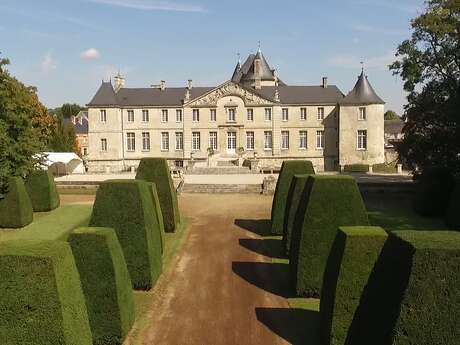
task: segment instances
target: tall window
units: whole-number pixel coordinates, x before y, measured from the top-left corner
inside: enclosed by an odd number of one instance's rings
[[[271,149],[272,149],[272,132],[270,131],[264,131],[264,149],[268,150]]]
[[[183,133],[181,132],[176,132],[175,135],[175,149],[178,150],[183,150]]]
[[[176,109],[176,122],[182,122],[182,109]]]
[[[161,118],[161,122],[168,122],[168,109],[162,109]]]
[[[318,130],[316,133],[316,148],[319,149],[324,149],[324,130]]]
[[[106,122],[106,111],[105,109],[101,109],[100,112],[100,121],[102,122]]]
[[[271,108],[265,108],[265,121],[271,121],[272,117],[272,113]]]
[[[358,120],[364,121],[365,119],[366,121],[366,108],[364,107],[360,107],[359,109]]]
[[[135,133],[133,132],[128,132],[127,135],[127,151],[135,151]]]
[[[288,112],[288,108],[283,108],[282,111],[282,121],[288,121],[288,116],[289,118]]]
[[[228,108],[228,120],[229,122],[233,122],[236,121],[236,115],[235,117],[236,109],[234,108]]]
[[[161,135],[161,150],[164,151],[168,151],[169,149],[169,133],[167,132],[162,132]]]
[[[247,120],[249,121],[253,121],[254,119],[253,113],[254,115],[253,109],[247,109]]]
[[[193,109],[192,114],[192,121],[195,122],[199,122],[199,109]]]
[[[289,131],[281,131],[281,149],[285,150],[289,149]]]
[[[210,121],[215,122],[216,120],[216,109],[210,109]]]
[[[307,131],[299,131],[299,140],[300,138],[299,144],[299,148],[302,149],[307,149]]]
[[[192,150],[198,151],[199,149],[200,151],[200,132],[192,132]]]
[[[143,132],[142,135],[142,150],[145,151],[150,151],[150,133],[148,132]]]
[[[217,132],[209,132],[209,147],[215,151],[217,150]]]
[[[360,150],[366,150],[367,148],[367,130],[358,130],[357,133],[357,149]]]
[[[149,122],[149,110],[142,110],[142,122]]]
[[[300,120],[306,120],[307,118],[307,108],[304,108],[304,107],[300,109]]]
[[[249,150],[254,150],[254,133],[253,131],[249,131],[247,132],[246,133],[246,149]]]
[[[101,141],[101,151],[106,152],[107,150],[107,140],[106,138],[102,138]]]
[[[128,122],[134,122],[134,111],[132,110],[128,110],[127,112]]]
[[[322,107],[318,107],[317,112],[317,120],[324,120],[324,108]]]

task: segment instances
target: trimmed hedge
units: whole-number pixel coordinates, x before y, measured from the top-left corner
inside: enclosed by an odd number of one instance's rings
[[[32,204],[34,212],[38,212],[49,211],[54,209],[58,207],[60,203],[60,199],[56,187],[53,175],[48,171],[42,170],[38,170],[30,173],[26,180],[25,186]]]
[[[158,227],[161,237],[161,251],[163,255],[165,248],[165,238],[164,231],[165,233],[163,217],[161,209],[161,205],[159,199],[157,189],[155,183],[148,183],[151,187],[151,193],[153,205],[154,206],[157,224],[155,224],[155,227]]]
[[[57,241],[35,241],[20,240],[14,241],[2,242],[0,249],[0,292],[0,337],[2,345],[16,345],[20,344],[35,345],[60,345],[64,344],[81,345],[92,345],[91,332],[78,272],[68,243]]]
[[[284,222],[288,194],[293,176],[296,174],[315,174],[312,162],[305,160],[297,160],[295,161],[283,161],[277,182],[272,205],[271,216],[271,232],[274,234],[283,234]]]
[[[347,172],[361,173],[365,173],[369,171],[369,165],[367,164],[349,164],[344,166],[344,171]]]
[[[166,232],[174,232],[180,222],[180,216],[178,206],[177,195],[173,183],[168,165],[166,160],[162,158],[142,158],[139,165],[136,176],[136,179],[146,180],[146,181],[155,183],[157,190],[161,206],[161,210],[163,215],[164,228]]]
[[[122,248],[132,283],[135,289],[147,290],[153,287],[162,270],[161,239],[160,229],[154,225],[159,223],[155,221],[156,215],[153,207],[151,187],[147,182],[140,180],[108,180],[100,184],[97,193],[89,226],[102,227],[110,227],[114,229]]]
[[[283,246],[284,250],[287,255],[289,254],[292,234],[296,213],[300,203],[302,194],[307,180],[310,175],[308,173],[303,175],[294,175],[289,190],[286,205],[286,209],[284,218],[283,235]]]
[[[290,254],[290,264],[291,278],[298,295],[303,296],[320,297],[323,276],[326,264],[338,227],[343,226],[370,225],[362,198],[355,180],[349,176],[322,176],[310,175],[307,181],[301,199],[300,206],[297,211],[292,234]]]
[[[460,318],[460,277],[458,273],[460,265],[460,233],[445,231],[402,231],[390,233],[365,289],[348,335],[347,344],[360,345],[413,345],[458,344],[460,337],[460,328],[457,323]]]
[[[338,231],[330,253],[324,275],[320,303],[321,331],[322,345],[345,345],[347,333],[359,304],[360,297],[388,236],[386,232],[380,227],[341,227]]]
[[[451,197],[449,205],[446,214],[446,222],[448,226],[452,229],[456,230],[460,230],[460,180],[457,180],[456,185],[451,195]]]
[[[83,291],[85,298],[92,335],[94,345],[111,345],[122,344],[124,338],[128,333],[135,319],[135,313],[132,286],[123,253],[114,230],[110,228],[77,228],[68,238],[80,277]]]
[[[398,173],[397,172],[397,164],[396,162],[392,162],[390,163],[383,163],[375,164],[372,166],[374,174],[375,173],[394,174]]]
[[[449,203],[452,190],[454,188],[455,180],[451,173],[447,168],[441,167],[426,168],[416,181],[416,190],[413,203],[415,212],[423,216],[433,217],[440,216],[444,216]]]
[[[8,179],[8,190],[5,197],[0,200],[0,228],[18,228],[23,227],[29,224],[33,221],[33,211],[32,204],[25,187],[22,178],[18,177],[13,177]]]

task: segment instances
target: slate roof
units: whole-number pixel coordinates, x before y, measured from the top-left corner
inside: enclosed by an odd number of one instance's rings
[[[319,85],[317,86],[296,86],[280,85],[278,87],[280,103],[285,104],[336,104],[343,100],[344,95],[337,86],[331,85],[325,88]],[[275,96],[276,86],[265,86],[260,89],[252,90],[254,93],[259,94],[265,98],[274,100]]]
[[[368,80],[367,75],[366,77],[363,70],[360,76],[359,76],[357,81],[352,91],[351,90],[348,94],[340,103],[345,105],[364,104],[383,104],[385,103],[376,93],[370,84]]]
[[[82,121],[82,123],[79,122],[77,117],[77,120],[75,124],[73,124],[70,118],[64,118],[64,120],[63,120],[65,125],[70,125],[74,126],[75,133],[78,134],[88,134],[88,119],[84,117],[81,117]]]
[[[384,133],[389,134],[397,134],[401,133],[405,123],[401,120],[397,120],[385,120],[384,123]]]

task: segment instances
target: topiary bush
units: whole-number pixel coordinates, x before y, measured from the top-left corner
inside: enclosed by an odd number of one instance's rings
[[[348,330],[352,323],[355,312],[358,307],[361,295],[388,236],[386,232],[380,227],[341,227],[338,231],[331,250],[324,275],[320,303],[321,331],[322,345],[345,345]]]
[[[91,333],[79,276],[69,244],[61,241],[43,241],[17,240],[2,242],[0,248],[0,337],[2,345],[17,345],[21,344],[34,345],[92,345]]]
[[[457,180],[455,187],[451,195],[450,202],[446,214],[446,222],[448,226],[452,229],[456,230],[460,230],[460,180]]]
[[[163,216],[162,214],[160,201],[158,195],[157,189],[155,183],[148,183],[151,187],[151,193],[153,205],[155,210],[156,218],[158,224],[154,225],[159,228],[161,239],[161,251],[163,255],[163,253],[165,249],[165,238],[164,231],[165,233],[164,225]]]
[[[444,216],[449,203],[452,190],[454,188],[455,180],[451,173],[447,168],[441,167],[426,168],[416,181],[416,190],[413,201],[414,209],[420,215],[429,217]]]
[[[395,174],[398,172],[397,169],[397,162],[391,162],[389,163],[383,163],[375,164],[372,166],[374,174],[375,173],[391,174]]]
[[[308,173],[303,175],[294,175],[289,189],[286,206],[285,214],[284,218],[283,235],[283,247],[286,254],[289,255],[291,240],[292,231],[294,224],[296,213],[300,203],[302,194],[307,180],[310,175]]]
[[[74,230],[69,236],[68,241],[71,247],[80,277],[88,314],[94,345],[113,345],[122,344],[124,338],[128,333],[135,319],[135,312],[131,281],[122,250],[114,230],[110,228],[87,227]]]
[[[97,193],[89,226],[100,227],[110,227],[114,229],[120,242],[134,289],[149,290],[155,283],[162,271],[161,236],[159,228],[155,226],[157,222],[152,200],[152,188],[147,182],[140,180],[109,180],[100,184]]]
[[[369,165],[367,164],[349,164],[344,166],[344,171],[347,172],[361,173],[365,173],[369,171]]]
[[[292,234],[290,254],[290,264],[291,278],[296,290],[297,294],[303,296],[316,297],[320,296],[325,267],[337,230],[341,226],[370,225],[362,198],[355,180],[349,176],[322,176],[310,175],[307,180],[296,215]]]
[[[50,211],[58,207],[60,203],[60,199],[56,187],[53,175],[48,171],[42,170],[38,170],[30,173],[26,180],[25,186],[30,199],[32,203],[33,210],[36,212]]]
[[[347,344],[360,345],[404,345],[459,344],[460,328],[457,323],[460,318],[460,277],[458,273],[460,265],[460,233],[445,231],[402,231],[390,233],[364,291],[347,338]]]
[[[23,227],[29,224],[33,221],[33,211],[32,204],[25,188],[22,178],[18,177],[13,177],[8,180],[7,192],[4,198],[0,199],[0,228],[18,228]]]
[[[283,161],[277,182],[274,196],[272,204],[271,217],[271,232],[275,234],[283,234],[284,220],[288,194],[292,179],[295,174],[315,174],[312,162],[305,160],[296,160],[294,161]]]
[[[162,158],[142,158],[139,165],[135,179],[139,179],[155,183],[157,190],[163,216],[164,227],[166,232],[174,232],[180,222],[180,216],[178,208],[177,196],[174,187],[169,168],[166,160]]]

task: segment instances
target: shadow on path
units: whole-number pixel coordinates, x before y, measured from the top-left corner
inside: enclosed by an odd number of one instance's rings
[[[316,345],[320,344],[319,331],[319,323],[320,319],[318,311],[309,310],[297,308],[258,308],[254,309],[258,320],[273,332],[288,342],[295,345]]]
[[[269,236],[271,235],[270,231],[271,227],[271,220],[267,219],[235,219],[234,224],[239,227],[243,229],[254,233],[260,236]]]
[[[271,258],[278,258],[282,259],[286,257],[283,252],[282,239],[250,239],[244,238],[239,240],[240,246],[257,253]]]

